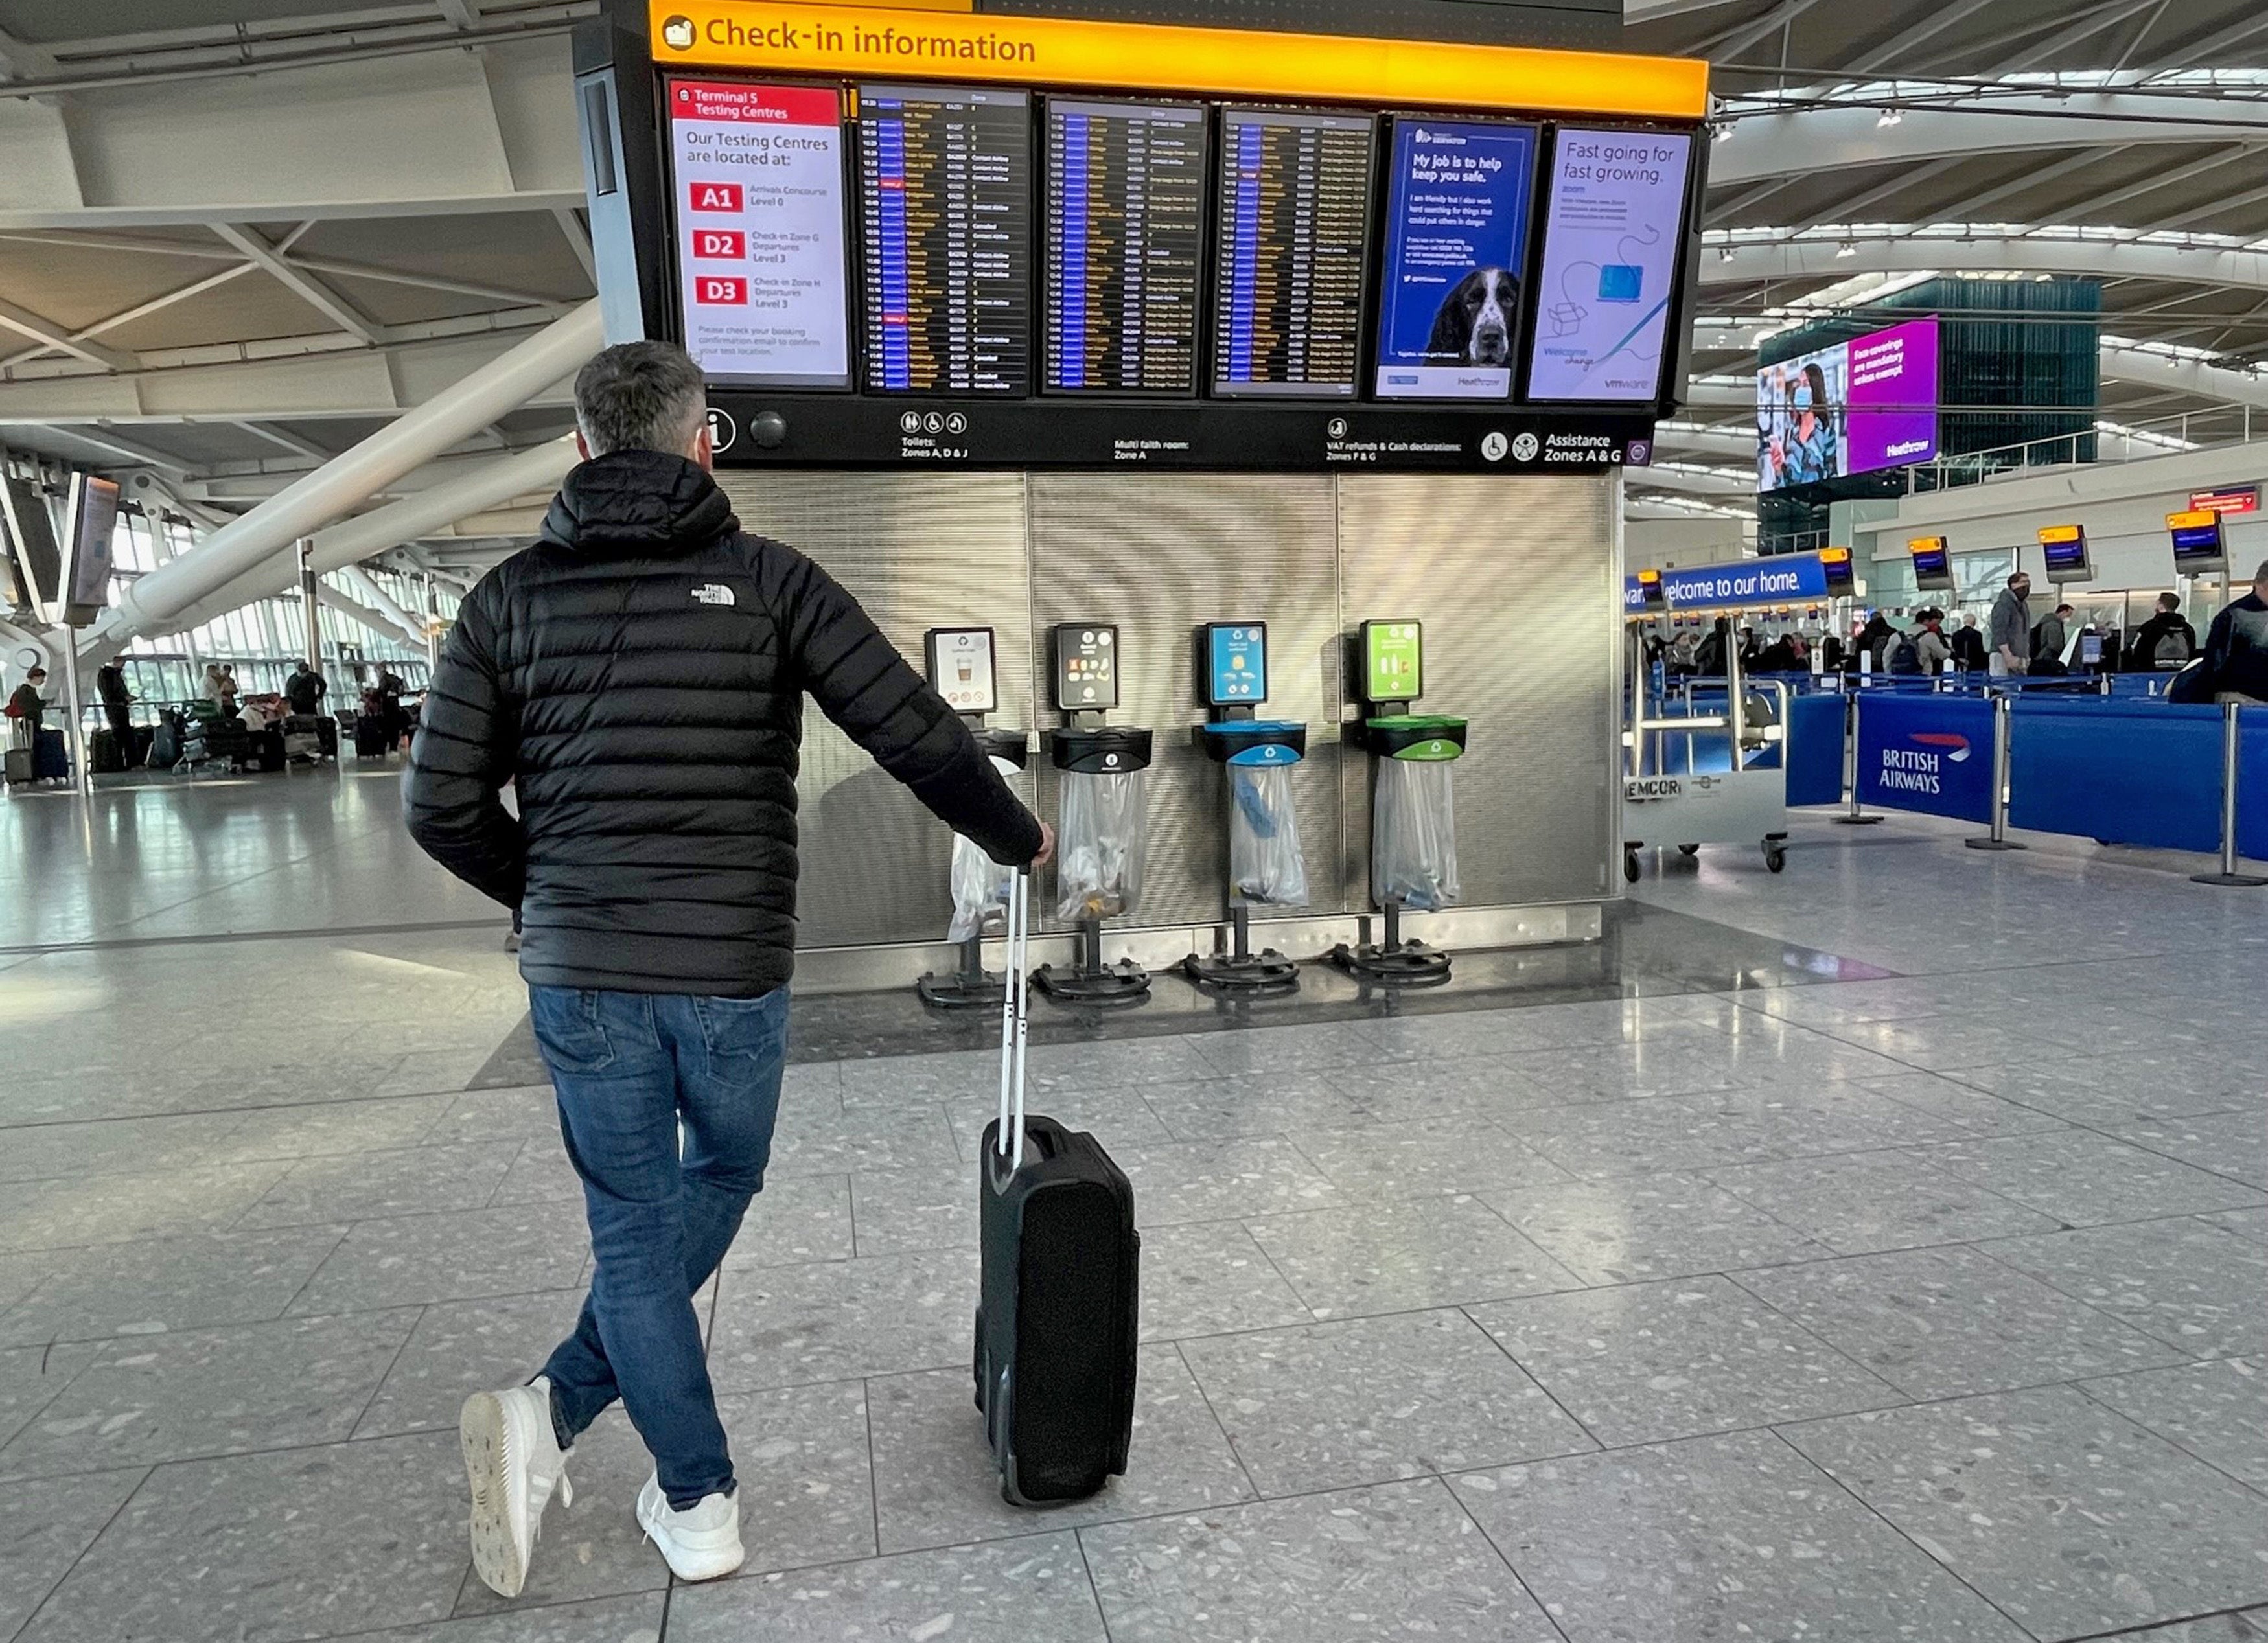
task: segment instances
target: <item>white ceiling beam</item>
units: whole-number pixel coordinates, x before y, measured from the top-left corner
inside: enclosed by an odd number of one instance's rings
[[[2046,39],[2030,41],[2018,52],[1983,71],[1985,77],[2040,66],[2047,58],[2120,24],[2156,4],[2158,0],[2110,0],[2109,4],[2081,11],[2071,23]]]
[[[107,372],[124,372],[135,369],[137,362],[131,354],[76,337],[55,323],[0,298],[0,325],[54,350],[72,355]]]
[[[2224,144],[2268,139],[2268,101],[2221,100],[2205,106],[2195,99],[2123,92],[2059,95],[1996,95],[1972,107],[1907,106],[1899,124],[1885,129],[1879,124],[1879,101],[1742,114],[1711,157],[1711,188],[1729,190],[1769,179],[1901,161],[1918,164],[1940,158],[2047,151],[2061,158],[2077,149],[2146,144]]]
[[[52,50],[23,41],[4,30],[0,30],[0,79],[37,79],[54,76],[57,70],[56,59]]]
[[[481,20],[479,9],[475,0],[434,0],[435,6],[446,22],[460,31],[469,31],[478,26]]]
[[[475,298],[526,307],[555,306],[563,311],[574,305],[570,301],[449,276],[397,269],[377,265],[294,254],[284,258],[290,266],[313,273],[372,281]]]
[[[2019,176],[1934,209],[1933,214],[1942,221],[1977,221],[1976,214],[1988,207],[2060,179],[2074,172],[2098,167],[2127,150],[2124,144],[2104,149],[2083,149],[2043,168],[2028,166]]]
[[[0,241],[50,245],[80,250],[99,250],[157,254],[203,261],[237,262],[234,251],[198,242],[74,232],[57,230],[0,232]]]
[[[2154,31],[2170,6],[2172,0],[2156,0],[2155,7],[2143,21],[2121,52],[2112,66],[2112,74],[2123,74],[2143,44]]]
[[[260,219],[364,220],[549,210],[556,206],[579,204],[584,197],[581,190],[541,189],[518,193],[373,196],[328,200],[279,199],[271,204],[256,203],[50,209],[0,210],[0,232],[46,229],[91,229],[216,225]]]
[[[1664,20],[1672,18],[1721,8],[1728,4],[1738,4],[1742,0],[1624,0],[1624,20],[1626,26]]]
[[[2216,232],[2205,227],[2214,217],[2268,198],[2268,188],[2255,186],[2219,196],[2212,201],[2185,205],[2161,218],[2144,225],[2143,232],[2157,232],[2176,228],[2191,229],[2200,232]]]
[[[1800,232],[1824,223],[1860,221],[1859,213],[1916,185],[1926,183],[1969,164],[1965,157],[1935,161],[1918,168],[1904,170],[1889,180],[1838,200],[1808,215],[1804,222],[1791,232]]]
[[[1729,285],[1781,279],[1839,279],[1856,275],[1965,269],[2139,278],[2268,291],[2268,254],[2137,242],[2017,234],[1932,232],[1911,225],[1854,234],[1845,240],[1830,237],[1735,241],[1738,254],[1730,264],[1712,254],[1703,256],[1700,279],[1705,285]],[[1838,253],[1845,243],[1852,247],[1849,256]]]
[[[1692,55],[1711,59],[1735,60],[1742,52],[1786,28],[1820,0],[1781,0],[1764,16],[1716,35],[1697,47]]]
[[[383,329],[320,281],[287,261],[255,232],[234,224],[215,224],[214,232],[302,300],[366,343],[375,345],[383,340]]]
[[[185,477],[189,469],[180,458],[126,436],[107,426],[99,424],[92,427],[58,427],[54,431],[63,438],[75,439],[114,452],[129,464],[150,467],[176,477]]]
[[[1941,0],[1926,15],[1878,47],[1870,49],[1842,67],[1841,72],[1855,75],[1865,74],[1891,67],[1911,48],[1924,43],[1992,4],[1994,0]]]
[[[319,462],[329,460],[335,453],[301,437],[263,422],[240,418],[232,420],[231,424],[242,431],[299,456]]]
[[[585,275],[595,285],[597,278],[595,257],[588,231],[572,206],[554,207],[551,214],[559,230]]]
[[[252,270],[254,264],[239,263],[107,316],[70,334],[73,341],[83,342],[104,332],[145,317],[225,283]],[[20,362],[58,350],[45,345],[0,358],[0,372]]]
[[[2155,171],[2132,183],[2089,199],[2085,208],[2095,221],[2106,222],[2114,220],[2102,215],[2109,208],[2188,181],[2256,155],[2257,149],[2241,144],[2167,171]],[[2189,215],[2186,207],[2176,221],[2185,220]]]
[[[2268,32],[2268,11],[2255,11],[2251,15],[2173,48],[2153,58],[2149,66],[2152,72],[2168,71],[2188,67]]]

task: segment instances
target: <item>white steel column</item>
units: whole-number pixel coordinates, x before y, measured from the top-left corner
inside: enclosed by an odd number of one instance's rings
[[[595,299],[554,323],[210,536],[189,552],[141,578],[90,635],[91,648],[106,659],[135,636],[166,629],[179,615],[347,511],[568,375],[603,344],[603,328]]]
[[[314,534],[307,560],[318,575],[340,570],[521,496],[551,491],[578,459],[571,435],[496,461]],[[239,576],[153,631],[185,630],[289,588],[297,566],[292,556],[280,555]]]

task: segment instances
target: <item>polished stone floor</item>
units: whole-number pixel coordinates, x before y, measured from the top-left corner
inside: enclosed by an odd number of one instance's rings
[[[958,1028],[928,1040],[897,1001],[804,1003],[770,1183],[703,1307],[741,1480],[749,1566],[733,1580],[674,1590],[630,1516],[646,1460],[618,1412],[585,1439],[523,1599],[502,1603],[469,1575],[453,1420],[466,1391],[524,1377],[573,1313],[588,1256],[547,1094],[525,1069],[523,1006],[493,912],[418,864],[394,826],[390,776],[107,792],[91,818],[64,798],[0,807],[0,1643],[211,1643],[358,1637],[397,1643],[1253,1643],[1606,1642],[2268,1639],[2268,901],[2086,851],[1983,856],[1918,821],[1859,833],[1804,822],[1782,877],[1735,851],[1649,871],[1598,946],[1471,962],[1463,989],[1405,1007],[1322,992],[1291,1013],[1219,1012],[1163,983],[1157,1009],[1101,1029],[1049,1017],[1032,1063],[1040,1105],[1101,1135],[1134,1179],[1145,1243],[1140,1416],[1130,1474],[1094,1501],[1038,1514],[998,1501],[968,1393],[976,1142],[992,1060]]]

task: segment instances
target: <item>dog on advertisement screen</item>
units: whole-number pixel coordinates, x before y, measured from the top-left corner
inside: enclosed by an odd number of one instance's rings
[[[1513,319],[1517,307],[1517,278],[1503,268],[1481,267],[1467,274],[1445,296],[1436,313],[1427,353],[1434,358],[1453,357],[1462,363],[1501,367],[1510,364]]]

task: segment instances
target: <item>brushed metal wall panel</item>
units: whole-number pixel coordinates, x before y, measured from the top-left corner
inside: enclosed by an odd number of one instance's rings
[[[728,470],[717,475],[746,529],[780,539],[812,556],[861,602],[891,641],[919,668],[925,628],[988,624],[996,630],[1001,708],[992,724],[1032,726],[1032,653],[1023,475],[1015,474],[883,475]],[[942,940],[950,916],[948,830],[815,709],[806,708],[800,784],[801,830],[800,940],[807,947]],[[1027,775],[1017,785],[1027,802],[1032,797]]]
[[[1226,801],[1223,772],[1194,748],[1189,728],[1205,718],[1195,677],[1194,629],[1203,622],[1262,621],[1269,626],[1271,697],[1266,713],[1316,726],[1310,756],[1292,773],[1314,910],[1344,910],[1344,886],[1336,869],[1341,827],[1335,723],[1340,683],[1333,482],[1329,475],[1034,474],[1028,477],[1033,588],[1034,690],[1047,726],[1061,721],[1046,705],[1046,634],[1055,623],[1115,621],[1120,627],[1121,705],[1110,722],[1156,729],[1156,756],[1147,789],[1150,824],[1146,885],[1131,924],[1203,923],[1225,917]],[[1057,776],[1050,767],[1039,773],[1044,815],[1057,814]]]
[[[1616,799],[1610,752],[1616,732],[1615,687],[1620,609],[1613,549],[1613,480],[1603,476],[1340,476],[1337,483],[1341,590],[1347,632],[1364,620],[1415,617],[1424,623],[1425,711],[1467,716],[1472,720],[1470,748],[1454,767],[1462,903],[1468,906],[1530,903],[1600,896],[1611,891]],[[1367,896],[1369,776],[1366,760],[1349,758],[1343,768],[1346,882],[1356,897]]]

